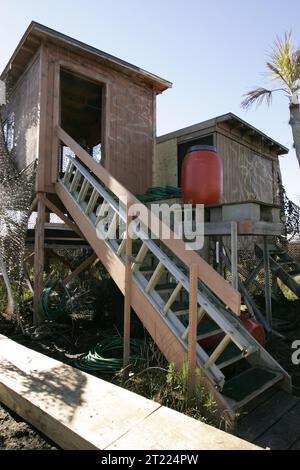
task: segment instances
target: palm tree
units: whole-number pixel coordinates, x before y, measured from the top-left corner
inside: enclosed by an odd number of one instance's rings
[[[275,92],[280,91],[284,93],[289,100],[290,119],[289,124],[291,125],[295,150],[299,165],[300,167],[300,111],[299,102],[300,80],[300,51],[294,48],[292,42],[291,33],[286,33],[283,39],[277,38],[271,52],[269,61],[266,64],[268,74],[270,80],[277,83],[278,87],[270,89],[259,87],[245,94],[241,106],[246,109],[255,103],[259,105],[265,101],[269,106],[272,101],[272,97]]]

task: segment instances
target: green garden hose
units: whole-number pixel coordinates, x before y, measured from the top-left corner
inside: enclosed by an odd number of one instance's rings
[[[164,187],[156,187],[148,188],[148,190],[143,194],[137,196],[138,199],[142,202],[149,202],[157,200],[162,200],[172,198],[180,198],[181,196],[181,188],[178,188],[170,186],[166,186]]]
[[[41,306],[46,319],[50,321],[54,321],[58,320],[64,316],[66,312],[66,305],[68,294],[66,289],[60,281],[58,281],[44,288],[41,297]]]
[[[123,366],[123,359],[122,355],[123,351],[123,338],[116,336],[114,337],[106,338],[102,340],[96,346],[80,359],[75,362],[75,366],[87,372],[98,372],[104,374],[114,374],[121,370]],[[130,347],[132,354],[130,358],[130,361],[135,363],[141,360],[141,350],[142,342],[133,338],[130,342]]]

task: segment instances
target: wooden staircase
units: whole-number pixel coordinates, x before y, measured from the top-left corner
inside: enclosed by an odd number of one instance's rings
[[[196,294],[197,330],[195,350],[197,367],[202,370],[202,380],[222,409],[227,411],[229,419],[234,420],[236,412],[260,394],[275,386],[290,390],[290,377],[281,367],[247,331],[240,320],[240,294],[195,252],[186,250],[184,242],[175,238],[171,232],[171,238],[165,239],[152,228],[158,238],[149,240],[147,229],[149,215],[153,216],[145,206],[145,211],[131,221],[134,237],[130,267],[131,287],[130,304],[168,361],[181,368],[187,360],[190,344],[188,344],[191,309],[191,287],[190,266],[197,266]],[[129,218],[128,209],[133,203],[141,203],[119,183],[67,134],[59,127],[56,132],[59,140],[73,151],[76,157],[69,157],[69,161],[65,174],[56,184],[56,193],[84,236],[125,296],[126,266],[126,236]],[[203,340],[219,335],[219,342],[212,348],[207,346]],[[113,237],[116,225],[121,226],[117,238]],[[103,218],[106,213],[107,224],[103,226]],[[100,232],[106,235],[105,239],[99,237]]]
[[[273,275],[279,279],[300,299],[300,284],[292,277],[295,275],[300,274],[300,263],[296,262],[286,251],[275,245],[272,245],[269,250],[270,268],[272,271]],[[262,258],[263,254],[262,249],[257,243],[255,247],[256,254],[258,258]]]

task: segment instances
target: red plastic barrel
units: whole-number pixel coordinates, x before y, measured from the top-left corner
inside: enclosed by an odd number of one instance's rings
[[[244,326],[247,330],[256,340],[259,343],[263,346],[265,346],[266,337],[265,332],[263,325],[254,319],[247,316],[247,314],[242,313],[241,315],[241,319],[243,323]]]
[[[217,153],[215,147],[209,146],[203,146],[199,145],[190,147],[184,159],[182,169],[182,191],[184,203],[201,204],[209,205],[216,204],[221,204],[222,200],[223,174],[222,176],[222,163],[221,159]]]
[[[246,313],[242,313],[240,317],[243,324],[246,329],[256,340],[259,344],[260,343],[264,348],[266,339],[265,331],[262,324],[256,320],[250,317]],[[211,336],[204,339],[200,340],[200,345],[205,348],[209,350],[213,350],[220,342],[224,337],[224,333],[220,333]],[[208,317],[203,319],[202,325],[205,321],[209,321]],[[201,330],[201,325],[199,330]]]

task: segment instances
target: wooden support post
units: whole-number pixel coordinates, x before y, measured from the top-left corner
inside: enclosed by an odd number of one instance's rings
[[[198,265],[193,263],[190,267],[190,279],[189,302],[189,320],[188,343],[188,380],[187,387],[188,397],[190,397],[194,394],[196,383],[196,368],[197,364],[196,357],[197,335],[197,309],[198,277]]]
[[[270,328],[272,328],[272,292],[270,282],[270,263],[267,236],[263,236],[263,255],[264,261],[265,283],[265,298],[266,316],[267,322]]]
[[[126,232],[126,250],[125,273],[125,286],[124,309],[124,338],[123,361],[123,367],[125,368],[128,366],[130,358],[130,338],[131,316],[131,294],[132,272],[131,268],[132,250],[132,239],[129,232],[129,226],[132,220],[131,216],[129,214],[129,210],[130,206],[127,202]]]
[[[37,217],[35,231],[35,245],[34,268],[34,295],[33,302],[34,312],[33,319],[34,325],[40,324],[43,320],[43,318],[40,303],[40,298],[42,293],[43,287],[44,258],[44,236],[45,214],[45,205],[40,198],[38,202],[37,213]]]
[[[232,284],[235,289],[238,290],[238,247],[237,226],[237,222],[231,222],[231,258],[232,280]]]
[[[224,271],[223,254],[223,240],[222,236],[220,236],[218,241],[219,243],[219,269],[218,271],[221,276],[224,277]]]

